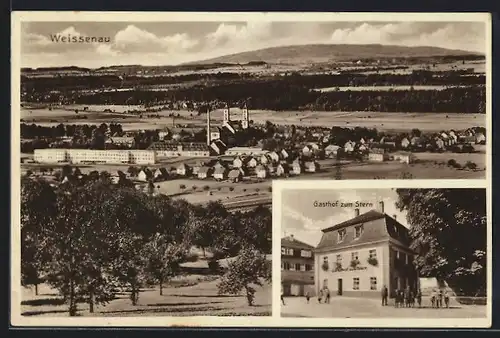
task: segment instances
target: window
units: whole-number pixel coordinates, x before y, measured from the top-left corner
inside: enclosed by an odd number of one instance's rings
[[[371,259],[375,259],[377,258],[377,254],[375,249],[371,249],[373,250],[369,250],[369,258]]]
[[[305,257],[309,258],[313,256],[312,255],[311,251],[307,250],[301,250],[301,257]]]
[[[343,263],[342,262],[342,255],[338,254],[336,257],[336,262],[339,264]]]
[[[359,238],[363,232],[363,227],[361,224],[360,226],[356,226],[355,229],[355,238]]]
[[[300,263],[296,263],[295,266],[295,270],[297,271],[301,271],[301,264]]]
[[[370,277],[370,290],[377,290],[377,278],[375,277]]]
[[[340,242],[344,241],[344,240],[346,236],[346,230],[344,229],[338,231],[338,242]]]
[[[353,290],[359,290],[359,278],[353,278]]]
[[[286,270],[290,270],[290,264],[288,262],[284,262],[283,265],[283,269]]]
[[[305,264],[305,271],[311,271],[312,269],[311,270],[311,265],[309,264]]]
[[[295,264],[290,264],[290,271],[295,271]]]
[[[306,271],[306,267],[305,264],[300,264],[300,271]]]
[[[359,257],[358,252],[352,252],[352,260],[355,261],[359,260]]]
[[[410,256],[406,254],[405,257],[406,257],[405,262],[407,264],[409,264],[410,257],[408,257]]]
[[[395,255],[396,259],[399,259],[400,258],[400,254],[399,251],[395,250]]]
[[[293,249],[287,248],[282,247],[282,254],[285,255],[293,256]]]

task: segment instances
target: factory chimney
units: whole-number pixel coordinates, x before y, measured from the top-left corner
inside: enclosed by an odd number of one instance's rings
[[[384,203],[385,202],[381,201],[379,203],[379,212],[381,213],[385,213],[384,208]]]
[[[355,209],[354,210],[354,217],[356,217],[360,215],[360,210],[361,209],[357,208]]]
[[[207,111],[207,127],[206,125],[207,131],[207,145],[210,146],[211,142],[211,133],[210,135],[211,129],[211,124],[210,117],[211,119],[210,107]]]

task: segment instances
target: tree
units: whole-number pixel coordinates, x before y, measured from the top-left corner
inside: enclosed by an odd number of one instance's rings
[[[256,291],[255,286],[263,286],[264,281],[269,282],[271,281],[271,265],[265,255],[256,250],[248,248],[242,250],[237,258],[232,262],[230,262],[226,273],[222,276],[220,281],[217,285],[219,294],[238,294],[242,291],[245,291],[247,299],[248,305],[252,307],[254,300]]]
[[[179,271],[179,264],[185,256],[186,248],[184,245],[169,241],[168,236],[159,233],[155,233],[152,237],[145,245],[143,251],[143,257],[145,260],[145,271],[151,278],[153,280],[159,284],[160,290],[160,295],[163,295],[163,283],[171,277],[176,275]]]
[[[35,294],[38,294],[38,285],[40,281],[41,274],[44,273],[44,269],[49,258],[46,254],[46,242],[44,238],[47,228],[52,221],[56,211],[55,207],[56,195],[52,188],[46,181],[33,179],[24,177],[21,181],[21,279],[22,285],[35,285]]]
[[[435,277],[444,280],[469,294],[485,288],[486,282],[486,197],[485,189],[397,189],[398,197],[397,207],[401,210],[407,210],[407,219],[410,225],[411,248],[417,252],[414,263],[421,276]]]

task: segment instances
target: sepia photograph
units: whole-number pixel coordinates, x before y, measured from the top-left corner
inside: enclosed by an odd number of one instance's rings
[[[355,289],[349,276],[338,285],[331,269],[322,270],[324,256],[334,265],[336,248],[321,242],[321,220],[309,215],[313,228],[294,229],[294,221],[276,228],[274,183],[295,185],[343,183],[354,192],[373,181],[456,180],[471,188],[478,185],[485,189],[490,170],[491,118],[491,24],[487,14],[331,13],[178,13],[46,12],[16,12],[12,21],[12,288],[11,293],[12,321],[23,325],[134,325],[146,323],[131,317],[148,318],[148,325],[237,326],[280,326],[282,317],[357,316],[350,313],[360,306],[360,316],[392,317],[396,293],[422,290],[422,310],[395,311],[397,317],[432,317],[431,288],[450,295],[449,308],[441,313],[447,318],[486,317],[485,267],[486,253],[473,258],[467,246],[462,263],[446,263],[448,251],[433,256],[439,266],[432,269],[419,260],[412,227],[408,220],[415,192],[409,190],[406,204],[400,201],[400,192],[380,191],[391,216],[404,239],[380,233],[387,246],[377,253],[384,264],[376,274],[370,265]],[[393,243],[412,265],[404,276],[388,262]],[[347,209],[323,208],[332,212],[330,227],[348,220]],[[372,304],[382,287],[387,287],[387,308]],[[374,197],[356,210],[361,214],[380,207]],[[309,203],[288,205],[299,220]],[[280,285],[278,237],[281,231],[281,300],[277,298]],[[468,223],[479,210],[460,216]],[[326,304],[320,291],[331,295]],[[334,300],[345,310],[338,313]],[[452,277],[463,272],[464,279]]]
[[[487,318],[487,241],[486,188],[377,188],[330,189],[321,187],[296,189],[285,183],[280,191],[281,217],[281,315],[285,317],[342,318],[433,318],[437,321],[447,318]]]

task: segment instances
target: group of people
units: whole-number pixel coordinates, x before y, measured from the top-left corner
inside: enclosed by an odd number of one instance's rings
[[[327,304],[330,303],[331,294],[329,289],[328,288],[324,288],[320,290],[318,294],[318,303],[322,303],[322,302]],[[309,293],[307,293],[306,296],[307,301],[309,304]]]
[[[414,307],[416,302],[420,308],[422,305],[422,294],[420,288],[416,292],[409,287],[405,289],[399,289],[395,290],[395,307],[399,308],[402,307]],[[449,306],[449,302],[450,298],[447,290],[438,289],[440,290],[434,289],[430,296],[431,304],[431,308],[439,308],[443,307],[443,302],[444,300],[444,305],[447,309]],[[381,291],[382,301],[382,306],[387,306],[389,293],[387,287],[384,285]]]

